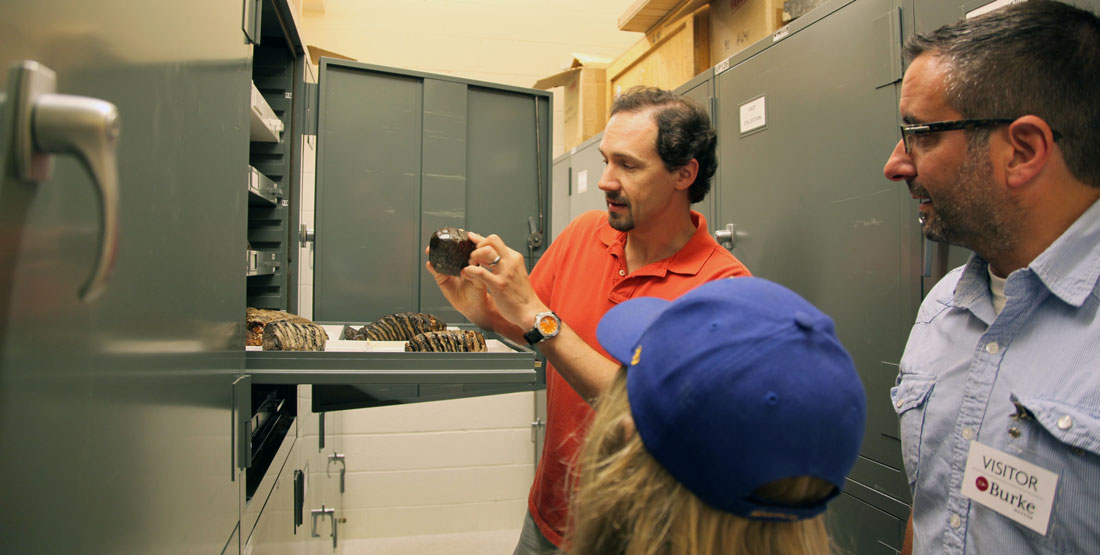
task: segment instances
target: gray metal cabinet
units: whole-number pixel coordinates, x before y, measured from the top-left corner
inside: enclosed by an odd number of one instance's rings
[[[6,2],[0,10],[0,88],[7,93],[0,119],[0,467],[6,476],[0,491],[6,507],[0,525],[4,551],[23,553],[219,553],[234,535],[238,519],[237,486],[231,458],[231,383],[244,367],[240,322],[245,293],[242,258],[245,233],[243,184],[248,154],[247,90],[249,77],[249,49],[241,37],[242,4],[219,1],[97,4],[93,10],[70,0]],[[77,293],[96,265],[106,214],[89,173],[75,156],[56,155],[51,176],[36,181],[19,176],[13,153],[13,118],[20,84],[9,70],[17,60],[33,60],[56,72],[56,92],[105,100],[118,108],[120,133],[117,150],[117,246],[112,277],[101,296],[81,302]]]
[[[844,499],[832,513],[832,532],[840,548],[863,553],[866,544],[898,549],[908,512],[909,495],[901,460],[896,417],[887,397],[921,292],[918,269],[920,243],[912,204],[905,187],[885,180],[880,169],[897,138],[895,83],[902,77],[898,47],[901,35],[898,9],[888,0],[838,0],[821,6],[755,46],[719,65],[716,80],[722,172],[716,227],[734,226],[734,254],[756,274],[792,288],[834,318],[839,337],[852,354],[868,393],[868,422],[861,455],[848,479]]]
[[[582,142],[574,149],[570,159],[571,169],[571,176],[569,200],[569,210],[570,220],[589,210],[607,210],[604,192],[599,189],[599,182],[603,173],[604,165],[602,155],[599,150],[599,146],[602,139],[602,132]]]
[[[303,140],[317,140],[313,319],[327,324],[362,324],[397,311],[422,311],[437,314],[453,325],[470,326],[448,305],[424,268],[424,246],[435,229],[449,225],[499,235],[533,265],[546,246],[550,217],[550,95],[546,92],[322,57],[316,86],[309,84],[303,49],[286,2],[263,2],[252,77],[286,130],[273,144],[252,142],[251,163],[283,188],[284,196],[274,202],[249,204],[249,248],[274,252],[279,270],[248,278],[248,306],[293,309],[299,235],[296,218]],[[502,350],[486,353],[322,352],[298,353],[248,352],[238,404],[244,406],[271,394],[309,399],[292,414],[294,424],[272,453],[249,460],[243,448],[237,462],[245,476],[241,499],[242,548],[320,553],[338,549],[341,498],[346,485],[342,455],[325,423],[333,420],[330,411],[538,389],[543,383],[534,351],[501,339]],[[237,413],[237,446],[249,444],[249,414]]]

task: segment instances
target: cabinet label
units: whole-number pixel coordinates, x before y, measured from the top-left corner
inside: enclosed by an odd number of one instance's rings
[[[762,96],[758,98],[747,102],[740,106],[740,133],[743,134],[762,128],[766,126],[766,97]]]
[[[586,192],[588,187],[587,180],[588,174],[588,170],[583,170],[577,173],[577,194],[582,194]]]

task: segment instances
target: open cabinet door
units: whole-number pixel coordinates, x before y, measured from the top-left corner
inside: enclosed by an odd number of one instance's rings
[[[424,267],[424,249],[435,229],[452,226],[501,237],[510,248],[526,254],[530,268],[545,249],[549,230],[551,125],[550,94],[544,91],[503,86],[327,58],[321,58],[319,83],[314,320],[344,322],[372,321],[386,314],[403,311],[429,312],[455,323],[462,319],[445,300]]]

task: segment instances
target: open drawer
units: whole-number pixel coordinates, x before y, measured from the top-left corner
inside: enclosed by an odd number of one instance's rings
[[[404,342],[349,341],[330,339],[324,352],[263,351],[251,346],[246,353],[246,373],[254,384],[290,385],[295,384],[312,384],[312,411],[321,412],[534,390],[544,386],[542,365],[533,350],[491,333],[486,333],[487,352],[461,353],[404,352]],[[339,336],[344,324],[322,324],[331,338]]]

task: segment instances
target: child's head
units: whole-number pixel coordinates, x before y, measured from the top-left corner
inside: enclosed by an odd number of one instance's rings
[[[828,548],[820,515],[841,487],[858,454],[864,428],[866,396],[850,357],[837,340],[831,319],[791,291],[760,278],[730,278],[704,284],[673,301],[651,298],[635,298],[608,311],[596,332],[601,345],[625,366],[615,384],[601,397],[581,462],[581,479],[574,505],[575,526],[571,545],[575,553],[623,552],[631,541],[634,547],[666,545],[671,552],[707,552],[720,545],[724,552],[736,552],[736,545],[752,552],[818,552]]]

